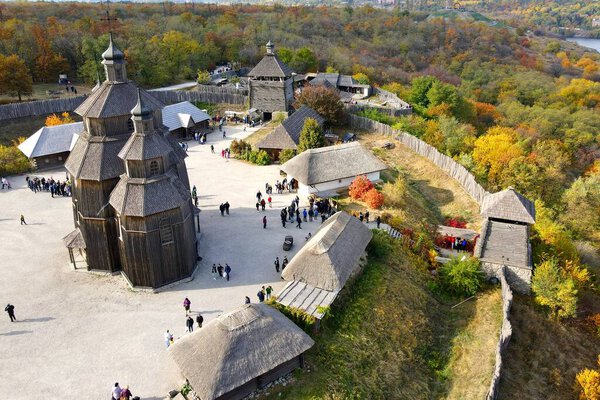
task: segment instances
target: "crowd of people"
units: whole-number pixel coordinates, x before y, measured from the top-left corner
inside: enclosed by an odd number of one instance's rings
[[[29,189],[35,193],[43,191],[50,192],[53,198],[56,194],[56,196],[71,196],[71,182],[67,176],[64,181],[56,180],[51,176],[48,180],[44,177],[41,178],[37,177],[32,177],[26,176],[25,180],[26,180]]]
[[[224,267],[219,263],[220,264],[213,263],[213,265],[211,268],[211,274],[214,280],[218,279],[216,278],[226,279],[226,281],[230,281],[231,271],[232,271],[230,266],[229,266],[226,262]]]

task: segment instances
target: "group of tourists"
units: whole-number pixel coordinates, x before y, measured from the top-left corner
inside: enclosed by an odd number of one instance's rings
[[[187,143],[182,141],[181,141],[178,143],[181,148],[186,152],[188,151],[189,147]]]
[[[257,296],[260,303],[264,302],[265,300],[269,300],[273,291],[273,289],[270,285],[265,288],[265,286],[262,286],[260,290],[258,291]]]
[[[36,177],[32,177],[26,176],[25,180],[26,180],[29,189],[35,193],[43,191],[50,192],[53,198],[56,194],[56,196],[71,196],[71,183],[67,175],[67,179],[64,181],[55,180],[51,176],[49,179]]]
[[[221,216],[224,216],[225,214],[229,215],[230,204],[227,200],[225,203],[221,203],[219,207],[220,212]]]
[[[445,234],[442,240],[442,246],[445,248],[460,251],[473,251],[472,246],[470,242],[463,238],[450,236]]]
[[[287,266],[289,262],[287,256],[284,256],[284,257],[281,263],[280,262],[279,257],[276,257],[276,259],[274,262],[275,269],[278,274],[284,270]]]
[[[120,387],[118,382],[117,381],[111,391],[111,399],[114,400],[139,400],[139,397],[133,397],[128,385],[123,388]]]
[[[230,279],[232,269],[226,262],[224,267],[219,263],[218,265],[214,263],[211,269],[211,274],[214,280],[216,280],[218,276],[221,279],[225,278],[228,282]]]
[[[230,154],[231,152],[229,148],[226,148],[221,150],[221,157],[227,160],[230,159]]]
[[[262,194],[260,190],[256,193],[256,210],[259,211],[262,209],[262,211],[265,211],[267,203],[269,206],[269,208],[272,208],[272,198],[269,192],[270,185],[266,185],[267,189],[266,193],[267,192],[268,196],[265,202],[265,199]]]
[[[282,194],[284,190],[291,192],[298,189],[298,182],[295,178],[291,178],[288,183],[287,177],[286,179],[285,177],[280,183],[278,179],[275,184],[275,188],[278,194]]]
[[[206,143],[207,139],[207,134],[205,133],[195,132],[194,135],[194,140],[200,144],[202,145]]]

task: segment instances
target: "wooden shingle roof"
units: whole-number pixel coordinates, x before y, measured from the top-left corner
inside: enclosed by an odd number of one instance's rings
[[[248,74],[248,76],[254,78],[265,77],[288,78],[292,76],[293,71],[274,54],[273,50],[274,46],[269,42],[267,45],[267,54],[263,58]]]
[[[99,181],[119,177],[124,171],[124,166],[122,161],[118,155],[129,135],[114,136],[108,137],[90,136],[87,134],[82,134],[75,144],[65,164],[65,168],[76,179]]]
[[[535,224],[535,207],[533,203],[511,187],[493,194],[489,194],[484,197],[481,207],[481,214],[485,217],[525,223],[530,224]]]
[[[261,141],[257,145],[258,148],[289,149],[287,148],[296,149],[299,142],[301,133],[307,118],[314,118],[321,128],[326,120],[316,112],[316,111],[309,107],[303,105],[291,115],[283,121],[281,125],[268,135]]]
[[[131,111],[137,103],[137,93],[138,87],[130,81],[126,82],[112,82],[104,81],[101,86],[88,96],[80,106],[75,109],[76,113],[84,117],[95,118],[106,118],[118,116],[129,115]],[[162,109],[164,104],[144,90],[141,90],[141,95],[146,104],[153,110]]]
[[[265,304],[247,304],[218,317],[192,333],[183,337],[170,346],[169,352],[184,377],[188,379],[191,385],[202,400],[213,400],[274,369],[278,366],[299,356],[314,345],[314,341],[290,320],[277,310]]]

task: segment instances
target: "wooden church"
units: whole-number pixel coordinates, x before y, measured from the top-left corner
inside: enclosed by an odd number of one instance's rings
[[[68,237],[81,236],[81,240],[70,241],[85,244],[85,256],[89,270],[120,271],[133,287],[156,288],[191,277],[195,269],[197,257],[197,241],[194,229],[194,208],[192,204],[184,152],[162,124],[162,103],[127,79],[125,58],[123,53],[115,46],[111,35],[108,48],[102,55],[106,80],[74,111],[83,117],[83,129],[65,165],[73,183],[72,201],[75,230]]]

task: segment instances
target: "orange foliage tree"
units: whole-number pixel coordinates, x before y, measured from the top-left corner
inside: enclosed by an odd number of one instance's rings
[[[381,208],[381,207],[384,203],[384,198],[383,194],[379,192],[376,188],[372,188],[364,194],[363,199],[367,204],[370,208],[377,209]]]
[[[68,112],[63,112],[60,116],[55,114],[52,114],[47,117],[45,122],[45,126],[53,126],[71,123],[75,122]]]
[[[365,175],[360,175],[355,178],[349,187],[349,194],[352,199],[359,200],[363,200],[366,193],[375,187],[373,184]]]

